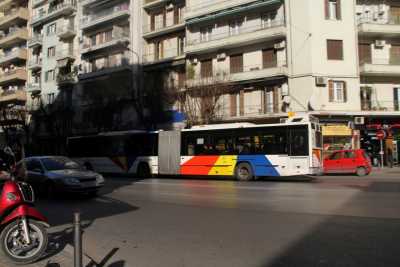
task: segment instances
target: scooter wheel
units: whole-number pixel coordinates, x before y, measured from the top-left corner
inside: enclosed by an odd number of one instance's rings
[[[28,220],[29,235],[31,240],[31,244],[26,244],[22,227],[22,223],[18,220],[12,222],[4,228],[0,235],[0,239],[1,249],[0,253],[4,255],[2,258],[6,258],[12,262],[16,264],[27,264],[35,262],[41,258],[45,252],[47,248],[48,242],[48,235],[46,229],[42,223],[32,220]]]

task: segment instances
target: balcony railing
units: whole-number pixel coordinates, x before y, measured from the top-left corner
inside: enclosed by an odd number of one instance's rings
[[[15,58],[25,59],[26,61],[27,55],[27,50],[23,48],[20,48],[13,51],[8,52],[3,55],[0,56],[0,64],[6,62],[7,62]]]
[[[15,10],[13,10],[9,12],[4,13],[4,16],[0,18],[0,24],[2,24],[9,20],[15,16],[18,16],[26,20],[28,20],[29,16],[29,12],[27,8],[19,8]]]
[[[6,39],[12,37],[16,36],[21,35],[21,37],[24,37],[25,32],[26,34],[26,38],[27,36],[27,29],[25,28],[21,28],[14,30],[4,35],[0,36],[0,42],[1,42]]]
[[[75,58],[75,56],[76,52],[72,49],[65,49],[63,50],[58,50],[56,54],[56,59],[59,60],[65,59],[68,58]]]
[[[275,20],[265,24],[262,24],[250,26],[245,26],[241,27],[237,30],[229,30],[224,32],[218,33],[212,33],[205,35],[203,35],[199,32],[197,37],[195,38],[188,39],[187,44],[188,45],[194,45],[202,43],[205,43],[213,41],[220,40],[231,37],[239,36],[245,34],[263,30],[275,28],[285,26],[285,22],[284,18],[279,20]],[[226,27],[229,28],[229,25]]]
[[[43,35],[39,34],[34,34],[28,41],[28,46],[31,47],[39,45],[42,45],[43,39]]]
[[[399,105],[398,101],[381,101],[369,100],[365,100],[361,99],[361,110],[364,111],[399,111]]]
[[[18,80],[26,80],[27,78],[27,73],[25,68],[19,68],[11,70],[10,70],[0,74],[0,85],[2,85],[9,82],[9,81]]]
[[[182,47],[176,47],[169,49],[165,49],[161,51],[159,52],[161,53],[156,53],[154,52],[143,55],[143,61],[146,63],[155,62],[170,59],[172,59],[176,57],[183,56],[184,54],[184,48]]]
[[[143,32],[144,34],[153,32],[162,31],[167,31],[167,30],[175,27],[182,24],[184,21],[183,15],[182,17],[171,19],[166,20],[161,23],[149,24],[143,25]]]
[[[75,83],[77,81],[77,77],[76,73],[74,73],[70,72],[72,73],[62,74],[58,74],[57,77],[57,83],[61,85]]]
[[[116,45],[125,45],[130,42],[129,41],[129,33],[125,32],[124,33],[116,34],[110,39],[105,41],[101,43],[94,43],[88,42],[83,44],[81,53],[85,53],[97,50]]]
[[[105,61],[108,62],[101,66],[96,66],[92,64],[88,64],[85,66],[84,66],[83,70],[80,74],[80,76],[85,75],[103,72],[106,72],[120,69],[121,68],[129,68],[130,66],[128,57],[123,57],[120,62],[114,64],[109,61]]]
[[[391,25],[400,25],[400,16],[390,16],[386,19],[375,19],[371,16],[362,16],[357,19],[358,24],[368,23],[371,24]]]
[[[76,35],[75,26],[73,25],[64,25],[62,26],[57,28],[57,35],[60,37],[65,38]]]
[[[34,8],[35,7],[47,1],[45,0],[32,0],[32,4]]]
[[[383,58],[366,58],[360,59],[360,65],[368,64],[375,65],[386,65],[399,66],[400,64],[400,56],[399,58],[395,57],[387,57]]]
[[[40,69],[42,65],[42,60],[41,56],[40,58],[38,57],[34,57],[36,58],[31,58],[28,62],[28,68],[31,69]]]
[[[84,28],[91,26],[89,25],[97,24],[97,23],[110,17],[110,18],[115,16],[116,14],[129,12],[129,4],[121,4],[123,5],[118,5],[113,7],[102,10],[93,14],[88,15],[82,18],[81,21],[81,27]]]
[[[32,17],[31,25],[39,22],[43,20],[44,21],[47,19],[52,17],[67,10],[75,10],[76,8],[76,1],[74,0],[68,0],[70,1],[65,1],[62,3],[52,6],[46,11],[42,11]]]
[[[32,82],[30,83],[28,83],[27,86],[27,91],[31,92],[36,91],[40,91],[41,89],[41,84],[37,82],[38,83]]]
[[[230,68],[226,69],[221,69],[211,70],[210,77],[201,77],[200,75],[196,75],[193,71],[192,78],[188,72],[187,74],[187,87],[205,86],[210,85],[215,83],[228,82],[236,82],[248,80],[254,80],[263,79],[269,77],[279,77],[288,75],[287,64],[286,59],[281,61],[273,61],[250,65],[235,65]]]
[[[26,102],[27,98],[26,93],[24,90],[4,90],[0,95],[0,101],[1,103],[8,102]]]

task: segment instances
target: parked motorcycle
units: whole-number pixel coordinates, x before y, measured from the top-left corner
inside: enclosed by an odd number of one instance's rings
[[[10,176],[2,186],[0,197],[0,253],[13,262],[17,264],[28,264],[37,261],[44,253],[47,247],[48,241],[48,237],[47,228],[49,227],[47,219],[33,206],[34,198],[34,193],[32,187],[26,183],[22,182],[18,182],[10,166],[6,166],[6,163],[2,162],[0,166],[3,172],[6,168]],[[5,152],[13,156],[12,151],[6,149]],[[15,156],[14,158],[14,167],[15,165]]]

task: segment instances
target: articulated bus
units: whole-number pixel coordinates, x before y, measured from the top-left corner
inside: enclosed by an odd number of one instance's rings
[[[272,177],[306,175],[314,175],[322,172],[322,135],[318,122],[312,118],[294,118],[284,123],[259,125],[250,123],[240,123],[197,126],[187,129],[172,131],[163,131],[147,132],[143,131],[108,133],[91,136],[69,138],[68,143],[70,156],[90,168],[103,173],[131,173],[141,177],[146,177],[154,175],[211,176],[225,176],[247,181],[260,177]]]

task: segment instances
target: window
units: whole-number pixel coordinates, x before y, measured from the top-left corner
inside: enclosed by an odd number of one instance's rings
[[[206,26],[208,27],[204,27],[200,28],[200,41],[202,42],[206,42],[211,40],[212,31],[213,27],[211,26]]]
[[[393,93],[394,103],[394,107],[395,111],[399,111],[399,100],[400,92],[400,88],[393,88]]]
[[[352,159],[356,157],[356,156],[354,151],[348,151],[344,152],[344,158],[348,159]]]
[[[273,48],[268,48],[263,50],[262,49],[263,64],[263,68],[270,68],[277,67],[277,54],[275,49]]]
[[[55,57],[56,49],[54,46],[53,47],[49,47],[47,52],[47,56],[48,58]]]
[[[341,1],[339,0],[324,0],[325,2],[325,13],[326,19],[333,20],[340,20],[341,18]]]
[[[268,88],[264,90],[264,96],[262,100],[264,101],[263,103],[263,107],[264,113],[277,113],[279,112],[278,107],[279,103],[278,96],[278,89],[276,88]]]
[[[45,81],[47,82],[56,80],[55,79],[55,72],[54,70],[50,70],[46,72],[45,75]]]
[[[245,112],[245,91],[243,90],[241,90],[238,92],[230,94],[230,116],[233,117],[240,116],[244,116]]]
[[[204,78],[208,78],[213,76],[212,61],[212,59],[208,59],[210,60],[205,60],[201,61],[201,77]]]
[[[32,159],[34,160],[30,160],[26,162],[26,167],[28,171],[42,171],[43,169],[41,164],[38,160]]]
[[[155,43],[155,60],[159,60],[164,58],[164,45],[163,41],[159,41]]]
[[[53,93],[49,93],[48,95],[47,93],[47,98],[48,104],[52,104],[54,102],[55,98],[55,94]]]
[[[229,25],[229,34],[230,36],[239,34],[241,33],[241,29],[243,24],[243,20],[241,19],[236,19],[238,20],[231,21]]]
[[[56,32],[56,23],[54,23],[47,26],[47,36],[54,35]]]
[[[178,55],[177,53],[178,56],[183,55],[184,51],[185,41],[185,37],[183,36],[179,36],[178,39],[178,52],[177,50]]]
[[[343,81],[336,81],[330,80],[329,83],[329,101],[332,102],[347,102],[347,96],[346,83]]]
[[[308,131],[307,127],[298,127],[300,128],[295,128],[290,130],[290,138],[289,142],[290,146],[290,156],[308,156],[309,154],[308,141]]]
[[[343,60],[343,41],[341,40],[327,40],[327,50],[328,60]]]
[[[332,154],[329,159],[332,160],[338,160],[342,158],[342,153],[340,152],[336,152]]]
[[[371,48],[371,44],[369,43],[361,43],[357,46],[359,46],[359,58],[360,64],[369,63],[371,63],[372,55]]]
[[[230,73],[236,73],[243,72],[243,54],[238,54],[236,55],[231,55],[230,58]]]

